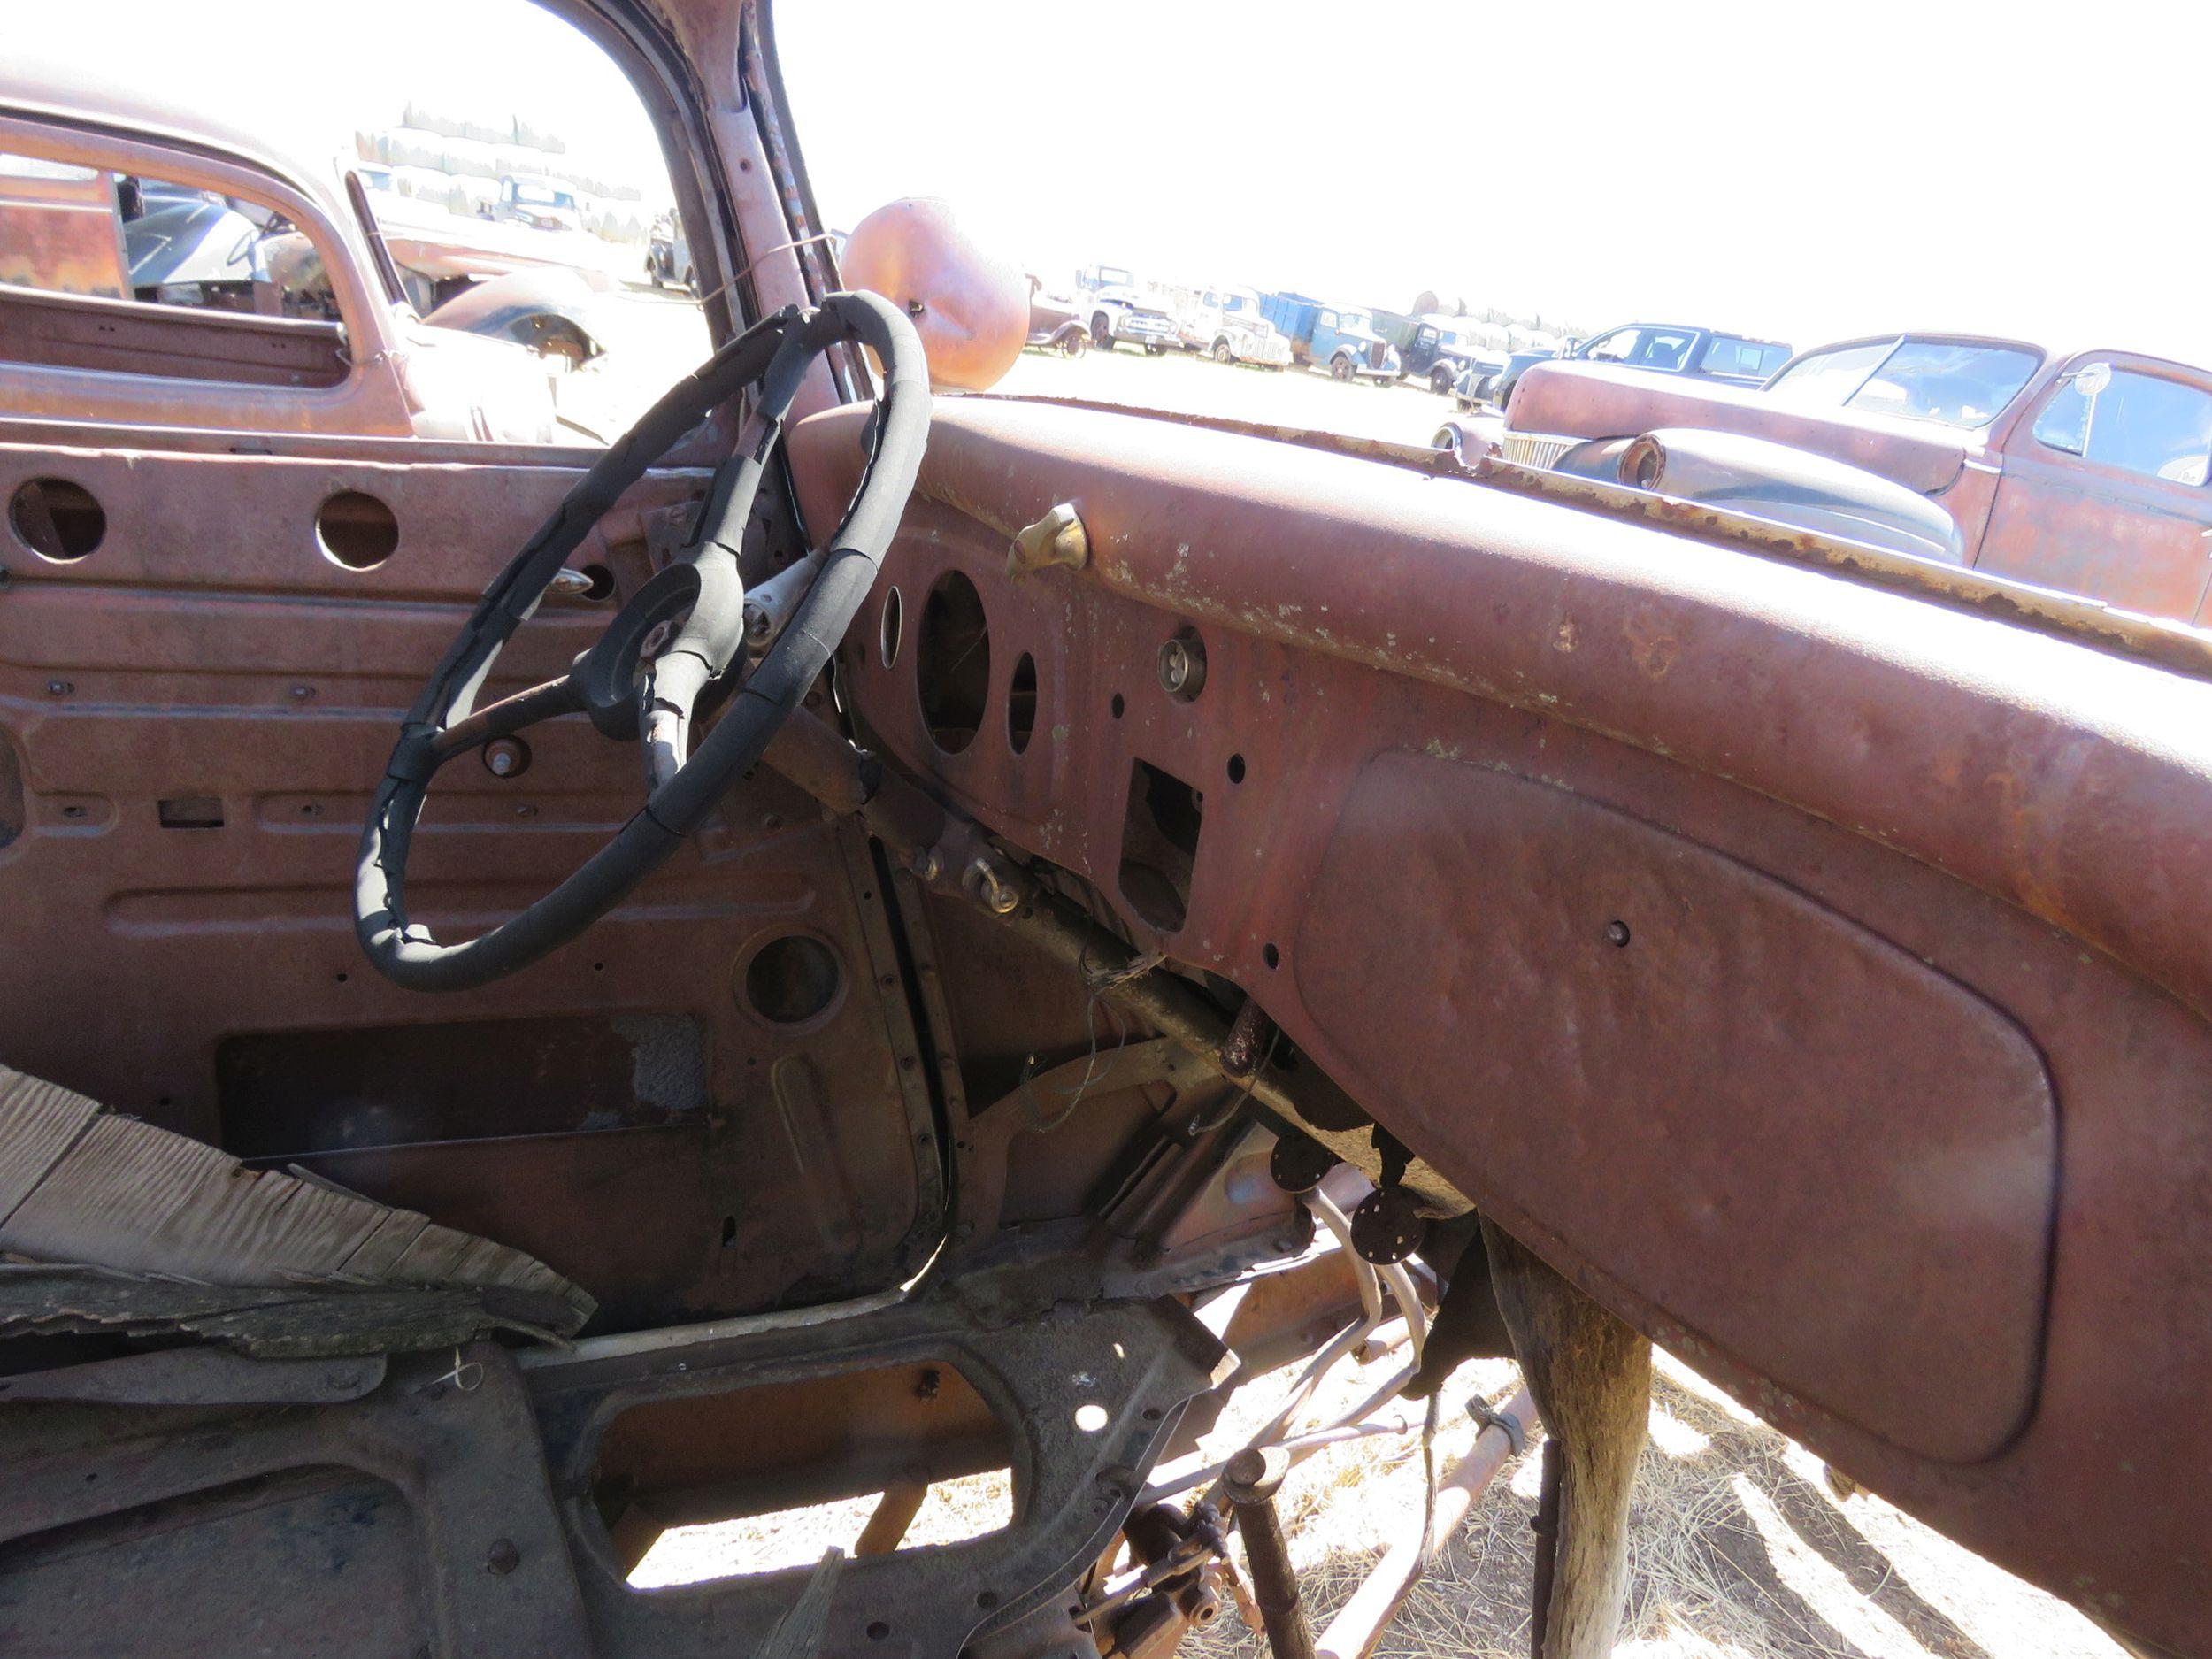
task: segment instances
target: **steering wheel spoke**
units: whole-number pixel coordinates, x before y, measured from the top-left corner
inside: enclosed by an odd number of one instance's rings
[[[457,755],[560,716],[584,711],[584,692],[574,672],[501,699],[433,733],[426,747],[434,764],[439,766]]]
[[[748,330],[666,394],[595,464],[491,586],[410,712],[364,829],[356,868],[356,933],[373,965],[399,985],[423,990],[464,990],[519,970],[575,936],[611,909],[681,845],[733,781],[753,765],[822,668],[865,596],[918,475],[930,413],[926,372],[913,326],[895,305],[870,293],[829,295],[818,311],[786,310]],[[475,940],[442,945],[405,915],[404,881],[408,851],[433,774],[453,757],[544,720],[581,711],[604,736],[642,742],[649,793],[639,812],[583,866],[527,909]],[[746,595],[739,565],[745,525],[794,397],[814,356],[844,340],[865,343],[885,365],[885,390],[872,426],[875,441],[858,490],[836,531],[807,562],[814,577],[786,627],[700,742],[692,741],[702,700],[720,699],[746,650]],[[720,403],[756,385],[758,391],[738,450],[717,470],[686,552],[641,586],[566,675],[472,710],[470,703],[506,643],[615,500]]]

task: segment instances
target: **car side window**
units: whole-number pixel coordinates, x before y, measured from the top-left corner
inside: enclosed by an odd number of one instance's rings
[[[1678,370],[1684,366],[1694,336],[1686,333],[1653,331],[1635,360],[1640,365],[1669,370]]]
[[[1333,329],[1338,327],[1338,316],[1333,311],[1325,310],[1318,314],[1317,322],[1320,326]]]
[[[204,311],[339,322],[340,314],[319,249],[276,209],[265,204],[146,175],[0,152],[0,282],[48,293]],[[224,378],[219,359],[206,364],[213,378]]]
[[[570,446],[612,442],[713,347],[702,301],[720,284],[719,251],[680,215],[660,131],[634,85],[603,46],[543,7],[466,5],[458,12],[498,12],[502,50],[423,85],[420,42],[360,11],[345,76],[331,77],[315,34],[263,29],[236,61],[214,57],[182,87],[161,82],[160,54],[141,51],[114,74],[119,96],[180,104],[176,138],[52,123],[57,139],[18,145],[77,165],[34,168],[0,158],[0,303],[38,313],[39,326],[7,330],[0,357],[45,355],[0,385],[0,413],[48,415],[70,405],[56,369],[95,374],[89,407],[113,422]],[[250,164],[192,123],[257,109],[256,83],[273,75],[319,89],[315,120],[274,126]],[[291,223],[266,206],[186,183],[250,190],[265,175],[269,201],[306,222]],[[178,381],[217,382],[224,390],[180,393]],[[150,35],[189,27],[165,14]]]
[[[2102,363],[2093,363],[2076,369],[2054,392],[2034,422],[2033,437],[2044,446],[2142,476],[2193,487],[2204,485],[2212,472],[2212,389]]]
[[[1625,363],[1632,361],[1642,339],[1642,330],[1629,327],[1616,330],[1593,340],[1581,354],[1586,361],[1609,363]]]

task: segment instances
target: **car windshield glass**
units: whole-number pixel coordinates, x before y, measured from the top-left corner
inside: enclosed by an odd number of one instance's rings
[[[1987,424],[2012,401],[2038,365],[2038,355],[2022,349],[1937,341],[1908,341],[1893,350],[1848,401],[1849,408],[1975,428]]]
[[[1346,311],[1340,314],[1339,328],[1345,333],[1370,332],[1371,328],[1371,320],[1365,313],[1356,311]]]
[[[1699,366],[1708,373],[1764,380],[1788,359],[1787,347],[1723,335],[1713,338],[1702,354]]]

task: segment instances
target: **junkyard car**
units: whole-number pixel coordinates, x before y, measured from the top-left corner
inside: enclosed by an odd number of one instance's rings
[[[1542,1409],[1546,1659],[1605,1654],[1618,1620],[1629,1485],[1647,1422],[1651,1338],[1845,1473],[2161,1656],[2212,1655],[2212,643],[2007,580],[1594,479],[1057,400],[931,395],[926,350],[958,328],[958,260],[931,291],[844,292],[809,190],[762,7],[735,0],[579,6],[657,111],[718,345],[606,448],[414,436],[413,357],[362,231],[329,191],[234,133],[157,119],[0,62],[0,151],[168,180],[276,207],[325,256],[339,322],[0,290],[0,1647],[28,1654],[1097,1659],[1164,1655],[1233,1599],[1231,1531],[1279,1654],[1371,1652],[1378,1618],[1311,1643],[1272,1504],[1302,1393],[1222,1463],[1194,1446],[1245,1384],[1292,1363],[1310,1378],[1400,1321],[1408,1358],[1384,1395],[1431,1400],[1465,1356],[1513,1351],[1530,1385],[1481,1431],[1494,1467]],[[635,1570],[665,1533],[835,1502],[867,1510],[852,1556],[652,1589]],[[901,1548],[929,1486],[990,1470],[1011,1483],[1005,1513],[963,1541]],[[2045,427],[2098,454],[2097,409]]]
[[[1292,359],[1291,343],[1261,314],[1259,297],[1255,289],[1217,287],[1196,290],[1190,311],[1179,321],[1181,343],[1224,365],[1248,364],[1279,370],[1288,366]]]
[[[0,302],[10,349],[0,354],[0,414],[202,426],[545,442],[559,428],[549,359],[580,365],[601,349],[588,322],[589,290],[572,273],[532,272],[449,288],[449,300],[421,318],[405,298],[399,271],[373,234],[365,196],[334,200],[305,167],[274,172],[209,162],[188,142],[165,142],[152,129],[119,134],[106,118],[128,116],[87,101],[65,116],[13,129],[25,142],[0,146]],[[226,138],[198,112],[169,111],[173,130]]]
[[[1551,349],[1530,349],[1511,352],[1502,364],[1463,375],[1455,386],[1455,405],[1464,413],[1485,403],[1503,410],[1521,376],[1532,365],[1552,359],[1559,354]]]
[[[1125,268],[1094,264],[1079,269],[1075,280],[1078,299],[1086,316],[1094,346],[1110,352],[1118,342],[1125,341],[1142,346],[1148,355],[1162,355],[1176,343],[1177,333],[1174,319],[1165,307],[1146,295],[1133,274]]]
[[[2057,353],[2024,342],[1906,334],[1829,346],[1798,357],[1756,391],[1574,367],[1531,371],[1509,408],[1501,445],[1506,460],[1607,479],[1687,499],[1723,502],[1788,523],[1823,524],[1850,534],[2159,617],[2203,620],[2212,543],[2212,372],[2110,349]]]
[[[672,212],[657,218],[651,228],[645,261],[646,274],[655,288],[675,285],[695,288],[695,274],[680,214]]]
[[[1028,329],[1025,342],[1026,348],[1050,350],[1063,356],[1081,356],[1090,344],[1090,332],[1081,315],[1079,301],[1047,293],[1041,280],[1033,273],[1026,278],[1030,291]]]

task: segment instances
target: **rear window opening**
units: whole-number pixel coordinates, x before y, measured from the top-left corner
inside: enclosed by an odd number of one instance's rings
[[[972,1383],[949,1363],[921,1361],[640,1405],[617,1418],[605,1433],[592,1485],[593,1502],[633,1589],[646,1590],[810,1567],[833,1545],[856,1559],[973,1540],[1010,1526],[1017,1506],[1010,1434]]]

